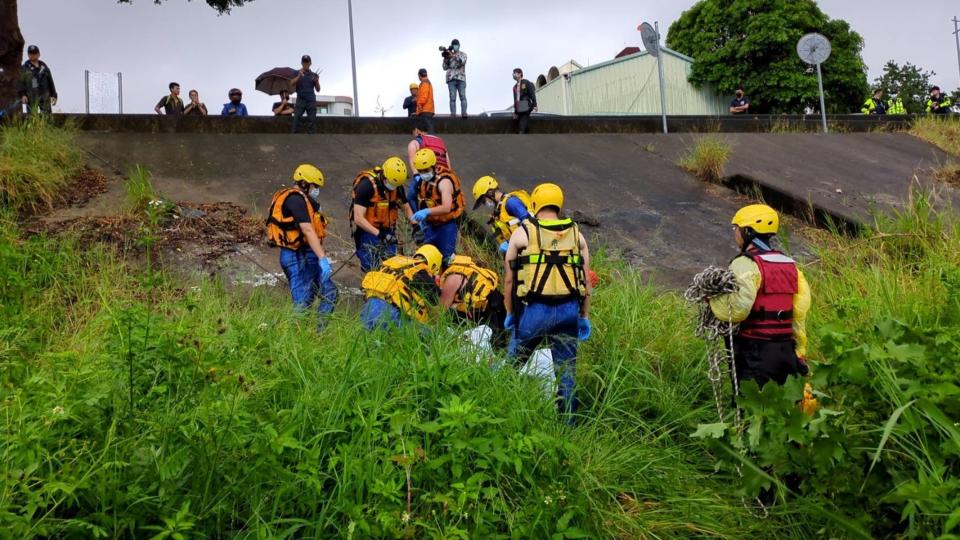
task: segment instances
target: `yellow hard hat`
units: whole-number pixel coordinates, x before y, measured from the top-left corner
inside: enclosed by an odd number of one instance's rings
[[[748,227],[758,234],[777,234],[779,226],[779,217],[776,211],[769,206],[762,204],[755,204],[741,208],[735,215],[732,220],[732,224],[742,228]]]
[[[534,214],[545,207],[549,206],[553,206],[560,210],[563,208],[564,196],[562,190],[558,185],[551,183],[544,183],[535,187],[530,196],[532,209]]]
[[[414,159],[414,167],[419,171],[430,169],[436,165],[437,161],[436,155],[432,149],[424,148],[416,152]]]
[[[415,83],[411,83],[409,87],[409,89],[413,90],[419,88],[419,84]]]
[[[475,200],[478,200],[488,192],[493,189],[498,189],[499,185],[496,179],[491,176],[483,176],[476,181],[473,186],[472,191]]]
[[[429,273],[432,275],[436,275],[441,269],[443,257],[439,250],[434,246],[430,244],[425,244],[416,251],[415,254],[424,258],[427,264]]]
[[[407,164],[399,157],[393,156],[384,161],[382,167],[383,177],[395,186],[402,186],[407,183],[408,173]]]
[[[293,181],[303,181],[310,184],[315,184],[322,187],[325,183],[324,175],[318,168],[313,165],[307,164],[300,164],[295,170],[292,177]]]

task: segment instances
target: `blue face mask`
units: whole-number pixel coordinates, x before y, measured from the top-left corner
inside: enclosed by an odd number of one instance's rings
[[[428,181],[428,182],[434,178],[434,172],[432,171],[429,171],[425,172],[420,172],[419,175],[420,176],[422,181]]]
[[[318,202],[319,197],[320,193],[320,188],[318,187],[311,187],[308,191],[307,193],[309,198],[315,202]]]
[[[454,52],[458,52],[460,49],[460,45],[458,44],[454,44],[452,48]]]
[[[394,191],[397,187],[396,185],[387,180],[384,181],[384,186],[387,190],[392,191]]]

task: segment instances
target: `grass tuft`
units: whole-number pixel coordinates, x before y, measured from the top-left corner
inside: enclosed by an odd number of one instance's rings
[[[680,159],[679,166],[689,172],[702,181],[710,183],[719,183],[724,175],[726,166],[733,148],[730,141],[718,135],[708,135],[698,138],[695,145],[684,158]]]
[[[909,133],[925,141],[934,145],[960,159],[960,119],[952,117],[942,118],[931,116],[923,116],[916,119]]]
[[[19,213],[32,213],[50,208],[58,200],[62,198],[64,189],[79,171],[83,163],[82,153],[74,142],[74,128],[69,125],[62,127],[53,126],[41,116],[33,115],[21,122],[16,122],[0,127],[0,204]]]

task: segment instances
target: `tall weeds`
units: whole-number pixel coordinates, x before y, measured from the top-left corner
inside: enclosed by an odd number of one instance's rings
[[[52,125],[40,115],[32,115],[25,120],[0,127],[0,204],[17,212],[33,212],[47,208],[64,195],[62,191],[82,166],[83,155],[74,141],[74,127],[57,127]]]

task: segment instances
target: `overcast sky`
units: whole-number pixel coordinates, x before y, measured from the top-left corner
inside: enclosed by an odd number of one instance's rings
[[[185,99],[188,88],[197,88],[213,114],[218,113],[230,87],[240,87],[251,114],[267,114],[274,99],[253,90],[255,75],[276,66],[298,67],[301,53],[312,54],[315,69],[321,69],[322,94],[352,95],[346,0],[259,0],[220,17],[201,0],[170,0],[158,7],[150,0],[134,0],[133,5],[118,5],[115,0],[19,0],[20,27],[28,44],[37,44],[56,77],[63,112],[84,111],[84,70],[123,73],[124,112],[148,113],[166,92],[169,81],[181,82]],[[408,2],[377,0],[354,0],[360,110],[363,115],[374,115],[378,97],[389,115],[402,115],[401,103],[421,66],[429,69],[435,86],[437,112],[448,112],[448,96],[437,48],[457,36],[469,57],[467,68],[469,113],[504,109],[511,101],[511,70],[519,65],[530,79],[572,58],[585,65],[610,59],[625,46],[641,43],[635,27],[644,20],[659,20],[665,30],[694,0],[648,0],[519,2],[496,0],[412,0]],[[958,0],[927,0],[913,4],[895,0],[820,0],[820,5],[831,17],[847,19],[866,40],[864,55],[873,81],[886,60],[910,61],[937,72],[936,83],[949,89],[960,87],[960,80],[951,17],[960,13]]]

